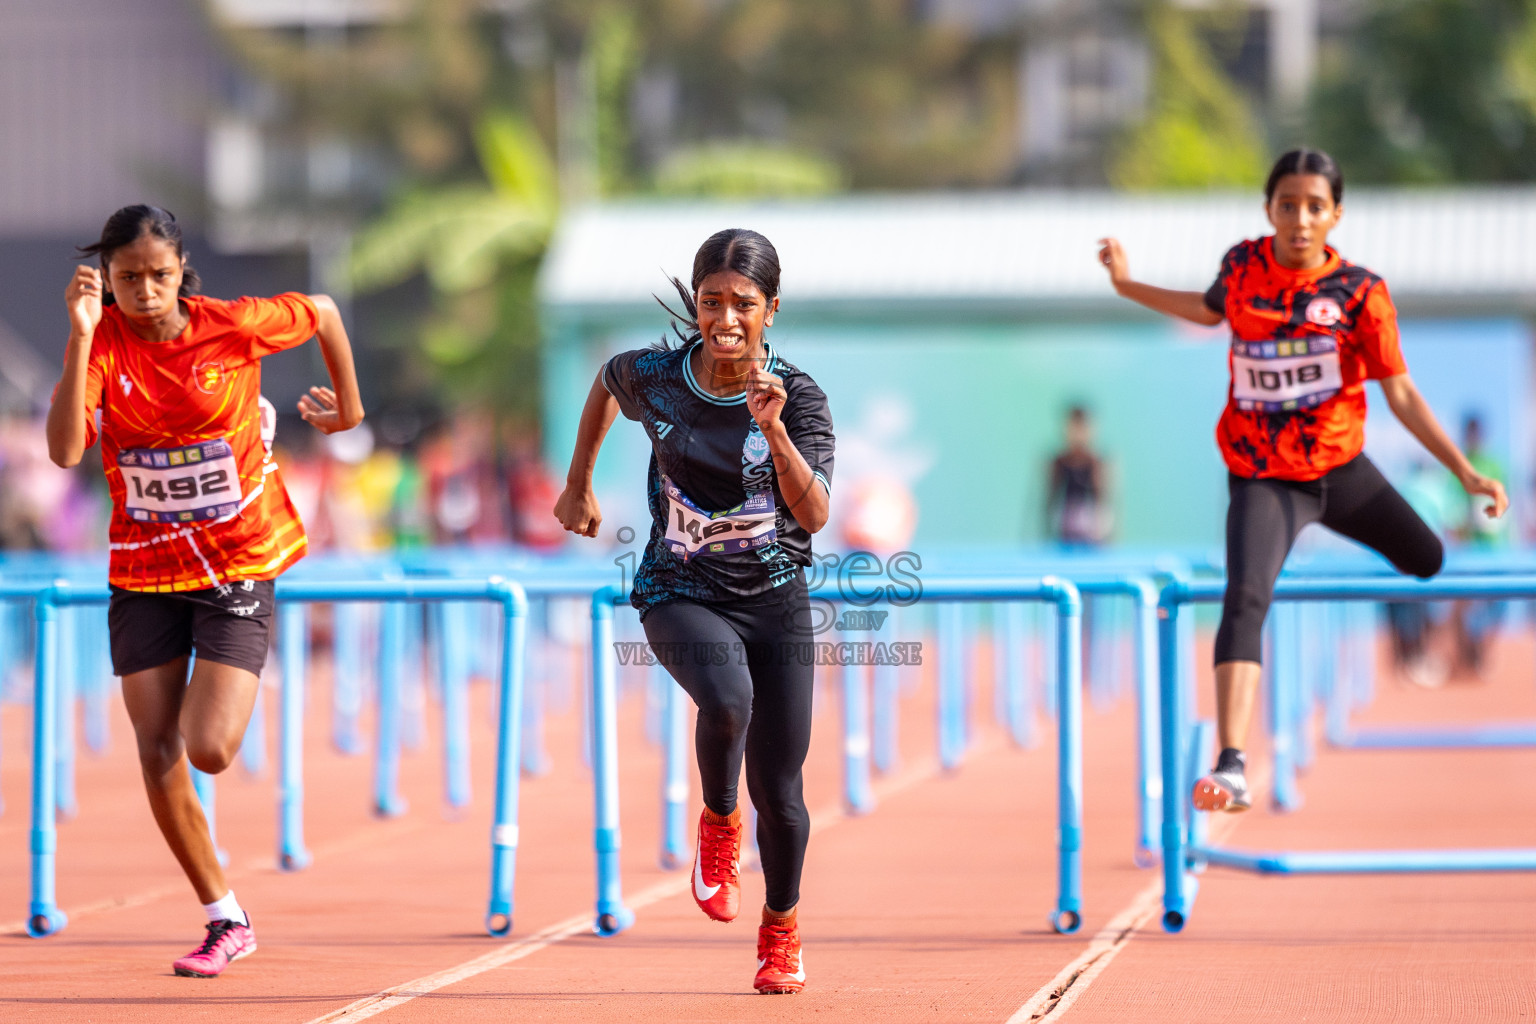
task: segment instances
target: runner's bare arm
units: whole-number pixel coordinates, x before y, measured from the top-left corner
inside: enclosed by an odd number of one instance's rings
[[[566,530],[583,536],[596,537],[602,518],[598,503],[592,491],[592,478],[596,459],[604,439],[619,411],[618,402],[603,384],[602,373],[598,373],[586,402],[580,420],[576,443],[568,472],[566,488],[557,501],[553,511],[555,516]]]
[[[1206,306],[1203,292],[1166,289],[1134,281],[1129,276],[1128,261],[1120,242],[1116,238],[1108,237],[1099,240],[1099,260],[1109,273],[1112,285],[1118,294],[1160,313],[1177,317],[1205,326],[1214,326],[1223,320],[1224,316]]]
[[[1477,472],[1456,444],[1445,431],[1409,375],[1405,373],[1381,379],[1379,383],[1393,413],[1415,438],[1457,478],[1468,493],[1485,495],[1494,501],[1485,511],[1490,518],[1500,518],[1509,505],[1504,486],[1498,481]]]
[[[77,465],[83,456],[87,434],[86,425],[85,395],[87,371],[94,332],[102,316],[102,285],[100,273],[95,267],[80,266],[66,289],[66,304],[69,312],[71,331],[67,344],[64,370],[53,397],[46,420],[46,435],[50,459],[58,466],[68,468]]]
[[[349,339],[338,308],[328,295],[310,295],[310,299],[317,309],[319,320],[316,335],[331,378],[332,388],[311,387],[308,395],[300,397],[298,408],[305,421],[327,434],[351,429],[363,420],[364,413]]]

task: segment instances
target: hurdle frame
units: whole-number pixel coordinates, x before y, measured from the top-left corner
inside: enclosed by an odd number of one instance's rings
[[[1060,576],[1028,577],[957,577],[922,580],[913,601],[993,602],[1040,601],[1056,608],[1058,715],[1058,887],[1056,905],[1048,917],[1052,929],[1061,934],[1075,933],[1082,925],[1082,867],[1081,856],[1083,807],[1081,627],[1082,597],[1076,585]],[[633,925],[636,915],[623,901],[620,855],[622,844],[619,815],[616,669],[612,644],[614,607],[629,597],[627,588],[608,586],[592,594],[592,634],[591,721],[595,824],[594,835],[597,898],[594,932],[601,936],[613,936]]]
[[[496,790],[491,841],[491,880],[485,926],[491,936],[508,935],[513,925],[515,867],[518,839],[520,725],[527,598],[520,583],[497,576],[479,579],[406,579],[357,581],[311,580],[279,581],[276,592],[279,603],[334,603],[352,601],[413,602],[489,600],[503,608],[503,657],[501,666]],[[0,596],[28,596],[33,599],[36,634],[33,721],[32,811],[30,832],[31,878],[27,933],[36,939],[57,933],[67,925],[67,916],[57,905],[55,877],[57,843],[54,758],[57,731],[58,639],[59,609],[74,605],[107,603],[111,592],[104,586],[79,587],[58,579],[45,584],[0,585]],[[302,740],[303,676],[284,680],[279,790],[279,865],[292,870],[309,862],[302,835]]]
[[[1225,594],[1225,582],[1174,580],[1163,587],[1159,600],[1159,699],[1164,783],[1162,841],[1164,879],[1163,926],[1167,932],[1181,932],[1190,917],[1200,883],[1189,871],[1201,862],[1264,874],[1300,874],[1508,871],[1536,870],[1536,848],[1360,851],[1250,852],[1219,847],[1187,833],[1195,831],[1185,818],[1192,779],[1186,778],[1191,730],[1182,681],[1182,649],[1177,636],[1184,605],[1219,602]],[[1282,577],[1275,585],[1274,601],[1426,601],[1453,598],[1536,599],[1536,573],[1522,577],[1448,577],[1419,581],[1408,577],[1336,579]]]

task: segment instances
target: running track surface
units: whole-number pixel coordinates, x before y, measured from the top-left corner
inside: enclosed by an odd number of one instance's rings
[[[79,759],[79,818],[60,826],[59,894],[72,920],[64,934],[39,942],[19,931],[26,904],[27,710],[0,708],[0,1019],[7,1021],[384,1021],[871,1021],[1284,1021],[1513,1020],[1536,1015],[1536,875],[1265,878],[1211,869],[1185,933],[1165,936],[1157,925],[1158,872],[1132,866],[1131,707],[1087,708],[1085,929],[1058,937],[1045,924],[1054,896],[1054,752],[1046,726],[1035,750],[1012,749],[993,727],[984,669],[974,704],[974,745],[960,771],[945,775],[932,763],[931,677],[903,699],[902,768],[881,782],[875,814],[846,819],[839,809],[838,691],[823,677],[806,789],[815,824],[801,905],[809,986],[799,997],[759,997],[751,991],[761,875],[745,872],[743,917],[729,926],[705,920],[687,895],[686,874],[657,868],[660,757],[645,739],[639,690],[623,705],[621,748],[627,897],[643,901],[636,926],[617,938],[592,937],[591,787],[580,756],[578,715],[569,707],[549,718],[553,773],[524,783],[515,934],[495,941],[481,932],[487,885],[491,742],[487,688],[476,686],[475,806],[459,820],[444,815],[433,708],[427,709],[427,741],[403,763],[408,815],[382,822],[369,814],[369,757],[340,757],[329,745],[325,666],[310,697],[306,826],[315,864],[295,875],[273,869],[275,794],[271,777],[249,778],[238,764],[219,780],[218,826],[235,890],[252,915],[262,948],[216,981],[175,978],[168,965],[201,935],[202,914],[155,831],[141,792],[127,719],[117,708],[110,752]],[[1223,816],[1218,825],[1239,847],[1318,849],[1536,844],[1536,752],[1335,752],[1320,744],[1300,813]],[[1535,651],[1523,636],[1496,649],[1492,683],[1421,692],[1382,679],[1368,722],[1536,718]]]

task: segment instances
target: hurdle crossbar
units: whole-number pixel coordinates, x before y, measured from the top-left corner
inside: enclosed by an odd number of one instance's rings
[[[1165,892],[1163,922],[1165,930],[1178,933],[1188,921],[1198,890],[1198,881],[1188,870],[1198,861],[1255,872],[1286,874],[1497,871],[1536,870],[1536,849],[1484,849],[1413,851],[1289,852],[1252,853],[1191,841],[1184,818],[1192,784],[1181,761],[1182,739],[1189,734],[1189,713],[1180,681],[1183,669],[1178,627],[1185,604],[1221,602],[1225,593],[1225,582],[1174,580],[1163,587],[1159,601],[1160,717],[1164,784],[1162,838]],[[1281,578],[1274,588],[1275,601],[1426,601],[1459,598],[1536,599],[1536,574],[1521,576],[1450,577],[1427,580],[1374,577],[1346,579]]]

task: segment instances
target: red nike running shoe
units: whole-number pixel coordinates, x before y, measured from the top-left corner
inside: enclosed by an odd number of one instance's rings
[[[729,824],[717,825],[710,822],[706,814],[701,812],[691,888],[695,901],[707,916],[717,921],[728,922],[735,919],[739,910],[739,865],[742,828],[739,809],[733,813]]]
[[[761,994],[796,994],[804,987],[806,977],[803,962],[797,917],[785,921],[760,924],[758,940],[758,968],[753,987]]]
[[[256,952],[257,944],[250,923],[239,923],[225,919],[208,923],[205,940],[197,949],[174,962],[173,969],[176,976],[206,978],[217,977],[231,962]]]

